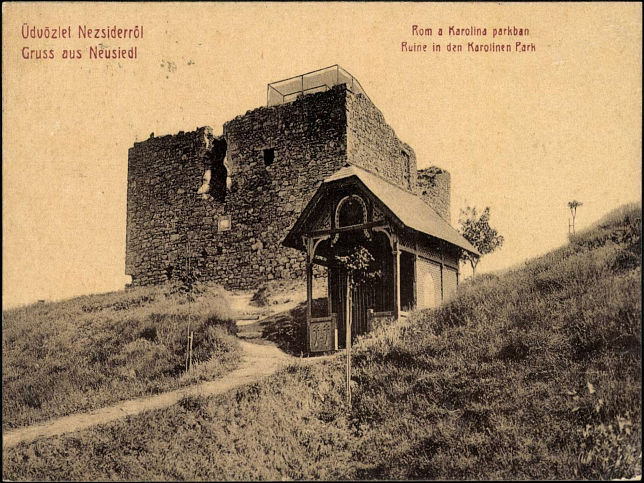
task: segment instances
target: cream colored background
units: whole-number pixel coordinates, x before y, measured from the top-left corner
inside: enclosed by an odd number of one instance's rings
[[[127,151],[134,141],[209,124],[219,134],[225,121],[265,103],[266,83],[337,63],[357,77],[399,137],[415,148],[420,168],[434,163],[452,172],[452,219],[467,204],[492,207],[492,220],[507,240],[502,250],[483,259],[480,271],[503,269],[566,242],[569,199],[583,201],[577,217],[580,229],[623,202],[641,199],[641,123],[642,13],[640,4],[170,4],[133,4],[3,3],[3,308],[31,301],[122,288],[124,281]],[[450,38],[412,38],[411,24],[435,28],[452,25],[489,27],[515,25],[529,28],[538,52],[526,54],[401,53],[400,41],[446,42]],[[100,40],[24,40],[21,35],[22,22],[40,26],[71,25],[74,38],[78,23],[96,27],[145,25],[143,40],[102,40],[107,45],[139,45],[137,61],[87,60],[87,48]],[[24,45],[36,48],[84,48],[84,60],[26,61],[19,54]]]

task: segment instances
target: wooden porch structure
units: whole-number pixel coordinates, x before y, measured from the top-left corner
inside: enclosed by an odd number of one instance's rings
[[[477,254],[476,250],[428,205],[417,196],[355,166],[350,166],[342,169],[325,181],[307,205],[284,241],[284,245],[304,251],[306,256],[307,306],[307,347],[309,352],[336,350],[344,345],[343,335],[349,309],[351,313],[352,335],[357,335],[370,331],[385,319],[405,317],[408,311],[417,308],[433,307],[452,296],[458,284],[459,270],[458,262],[462,249]],[[369,283],[350,288],[346,271],[337,260],[337,256],[359,246],[366,248],[374,259],[371,269],[381,274]],[[314,265],[326,266],[327,278],[327,305],[325,314],[313,314],[313,283]]]

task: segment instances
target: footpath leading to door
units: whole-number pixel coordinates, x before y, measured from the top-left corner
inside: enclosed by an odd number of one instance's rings
[[[85,413],[76,414],[54,419],[41,423],[26,427],[4,432],[2,445],[3,449],[15,446],[22,442],[27,442],[82,430],[97,425],[138,414],[144,411],[158,409],[170,406],[177,403],[185,396],[209,396],[223,393],[240,386],[251,383],[274,373],[281,367],[291,362],[295,362],[299,359],[288,355],[271,345],[261,345],[239,340],[243,352],[241,365],[220,379],[206,382],[152,396],[144,397],[123,401],[117,404]]]
[[[13,447],[18,444],[78,431],[123,418],[136,415],[144,411],[165,408],[177,403],[185,396],[210,396],[224,393],[235,388],[257,381],[274,373],[279,369],[291,363],[310,363],[327,359],[329,357],[309,358],[299,358],[287,354],[268,341],[261,339],[261,333],[249,340],[256,340],[256,344],[244,339],[239,340],[242,351],[242,359],[239,367],[217,380],[205,382],[156,395],[137,398],[120,402],[114,405],[84,413],[80,413],[54,419],[33,425],[3,432],[2,449]],[[256,313],[248,304],[251,295],[242,294],[233,296],[239,326],[259,321],[265,316],[274,313],[277,308],[283,309],[287,307],[276,307],[268,313],[262,314]]]

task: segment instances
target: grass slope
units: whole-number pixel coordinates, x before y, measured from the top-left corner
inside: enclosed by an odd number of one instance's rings
[[[501,276],[484,275],[462,286],[456,299],[437,310],[415,313],[411,320],[386,327],[360,341],[354,352],[353,408],[347,412],[343,403],[343,357],[312,366],[292,366],[262,382],[211,399],[191,398],[169,409],[152,412],[65,437],[24,444],[3,453],[3,477],[14,479],[330,479],[334,478],[537,479],[582,479],[630,477],[641,472],[641,210],[640,205],[623,208],[561,248]]]
[[[40,303],[3,312],[2,333],[2,410],[3,430],[77,412],[90,410],[133,397],[165,391],[203,379],[211,379],[231,369],[240,358],[236,339],[228,333],[235,327],[228,314],[228,304],[223,291],[217,287],[204,287],[191,305],[176,287],[166,287],[140,288],[106,294],[85,296],[54,303]],[[188,314],[192,314],[191,325],[195,333],[193,346],[194,360],[201,363],[189,376],[181,375],[184,368]]]
[[[401,331],[366,343],[356,358],[356,397],[354,425],[368,433],[368,442],[359,445],[353,457],[366,465],[356,476],[396,478],[604,478],[631,475],[641,462],[641,206],[630,206],[611,215],[593,229],[574,237],[571,243],[502,276],[485,275],[463,288],[456,300],[436,311],[418,314],[415,320]]]

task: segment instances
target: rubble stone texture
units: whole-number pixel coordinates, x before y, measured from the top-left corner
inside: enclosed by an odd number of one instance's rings
[[[190,271],[201,280],[218,282],[228,289],[251,289],[268,280],[304,277],[304,253],[282,246],[281,242],[323,180],[347,164],[357,165],[423,197],[440,215],[449,220],[449,173],[434,167],[417,172],[415,153],[411,147],[399,140],[380,112],[367,97],[352,92],[342,83],[324,92],[300,96],[295,101],[277,106],[256,108],[223,124],[223,136],[215,136],[210,127],[149,139],[129,148],[128,171],[126,255],[125,274],[132,275],[132,285],[157,284],[182,277]]]
[[[433,207],[438,214],[449,223],[450,219],[450,173],[436,166],[432,166],[426,169],[418,170],[417,175],[417,194],[423,198],[426,203]]]

